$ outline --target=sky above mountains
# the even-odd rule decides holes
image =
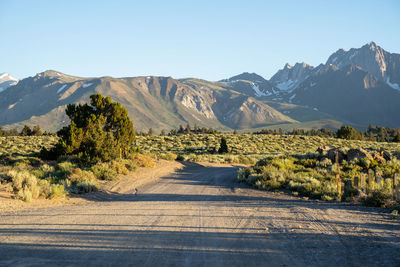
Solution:
[[[305,62],[314,65],[325,62],[330,54],[341,48],[359,47],[373,40],[388,52],[400,53],[400,2],[396,0],[378,1],[363,0],[343,1],[239,1],[183,1],[116,1],[44,1],[0,0],[1,51],[0,72],[7,72],[18,78],[23,78],[48,69],[53,69],[70,74],[84,77],[110,75],[115,77],[149,75],[172,76],[176,78],[193,77],[215,80],[226,78],[245,71],[258,73],[268,79],[286,63]]]

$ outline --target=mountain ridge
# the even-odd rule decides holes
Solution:
[[[215,82],[193,78],[175,79],[171,77],[147,76],[114,78],[109,76],[99,77],[78,77],[51,70],[38,73],[34,76],[19,80],[7,78],[13,83],[0,93],[0,125],[17,126],[27,123],[37,123],[43,125],[45,129],[55,130],[68,123],[68,118],[62,114],[66,104],[87,102],[91,93],[101,93],[112,98],[126,106],[138,130],[152,128],[156,130],[176,128],[178,125],[187,123],[216,128],[220,130],[249,129],[284,124],[297,124],[305,122],[326,120],[335,128],[340,122],[366,127],[370,123],[383,126],[400,127],[400,121],[397,117],[400,100],[400,55],[388,52],[372,42],[361,47],[348,50],[340,49],[329,56],[326,62],[315,67],[304,62],[291,65],[287,64],[268,80],[257,74],[246,72]]]
[[[220,87],[213,83],[200,85],[197,81],[188,79],[184,82],[168,77],[147,76],[118,78],[107,77],[93,78],[82,78],[51,71],[46,71],[24,79],[17,84],[0,93],[0,125],[15,125],[19,126],[23,123],[40,122],[44,129],[51,130],[57,130],[68,122],[67,117],[60,112],[67,104],[88,102],[90,94],[99,93],[111,97],[126,107],[138,130],[152,128],[156,130],[176,128],[180,124],[187,123],[216,128],[220,130],[239,129],[246,127],[265,126],[276,123],[296,122],[264,103],[246,95]]]

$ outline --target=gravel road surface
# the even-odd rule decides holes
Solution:
[[[134,188],[129,186],[129,177],[125,177],[116,191],[99,192],[87,196],[88,200],[80,204],[4,213],[0,213],[0,266],[287,266],[400,266],[400,219],[391,219],[386,211],[350,204],[309,201],[287,195],[256,190],[236,182],[235,176],[238,166],[185,163],[180,168],[174,169],[158,178],[153,177],[149,182]]]

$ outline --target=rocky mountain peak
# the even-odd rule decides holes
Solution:
[[[360,48],[353,48],[348,51],[340,52],[339,51],[331,55],[327,60],[327,64],[333,64],[340,68],[341,68],[347,65],[353,64],[358,66],[370,73],[394,89],[400,90],[400,54],[390,53],[386,51],[374,42],[366,44]]]
[[[304,62],[300,62],[302,63],[296,63],[294,67],[297,68],[305,68],[310,67],[310,65]]]
[[[339,69],[336,65],[330,64],[326,64],[328,65],[321,65],[316,68],[317,71],[314,73],[318,74],[322,74],[328,72],[337,71]]]
[[[288,63],[272,77],[270,81],[273,85],[279,89],[284,92],[290,92],[297,88],[300,83],[301,83],[310,76],[314,68],[303,61],[302,63],[297,63],[293,66],[290,66]]]
[[[253,82],[258,83],[266,82],[266,79],[265,79],[261,76],[255,73],[244,72],[240,74],[232,77],[228,79],[222,80],[224,82],[230,82],[242,80],[249,81]]]
[[[55,77],[59,77],[64,76],[64,74],[60,72],[53,70],[46,70],[46,71],[39,73],[38,73],[33,77],[36,78],[42,78],[46,77],[48,78]]]
[[[372,41],[368,44],[371,50],[372,49],[373,49],[377,47],[376,43]]]
[[[10,75],[11,74],[5,73],[1,73],[0,76],[0,93],[9,87],[14,85],[18,83],[19,80]]]
[[[228,82],[232,90],[242,93],[246,95],[254,97],[258,97],[269,96],[275,93],[273,86],[271,85],[269,81],[265,79],[261,76],[255,73],[244,72],[244,73],[234,76],[228,79],[222,80],[219,82]]]
[[[350,75],[352,73],[356,71],[362,71],[366,73],[360,66],[354,64],[351,64],[347,65],[340,69],[342,70],[347,74],[345,75]],[[332,66],[337,69],[337,67],[333,65],[329,65]]]
[[[11,81],[17,81],[19,80],[15,78],[8,73],[1,73],[0,76],[0,82]]]
[[[283,69],[290,69],[294,66],[292,66],[288,63],[286,63]]]

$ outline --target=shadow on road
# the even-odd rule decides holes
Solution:
[[[400,254],[393,254],[393,250],[385,250],[385,243],[390,240],[379,240],[357,235],[346,235],[347,246],[343,246],[342,241],[335,236],[321,234],[268,232],[262,231],[258,233],[212,232],[187,231],[116,230],[60,229],[45,229],[24,228],[20,229],[1,229],[0,234],[9,234],[28,235],[32,238],[44,236],[50,240],[63,240],[63,244],[59,244],[50,242],[45,244],[23,243],[0,243],[0,252],[8,252],[0,257],[0,266],[7,265],[7,259],[22,260],[27,257],[31,264],[35,265],[35,260],[39,260],[35,255],[46,255],[46,260],[41,260],[40,264],[54,264],[59,262],[63,265],[78,265],[84,261],[89,265],[110,265],[121,264],[126,265],[126,260],[131,258],[130,264],[138,266],[147,265],[165,264],[184,265],[185,258],[191,258],[192,262],[203,265],[215,265],[223,261],[225,265],[231,265],[244,264],[243,259],[247,259],[250,266],[264,262],[277,263],[284,263],[286,259],[281,259],[282,256],[289,257],[300,266],[307,266],[311,264],[319,266],[346,265],[362,265],[377,262],[382,266],[393,266],[400,261]],[[351,254],[351,260],[342,256]],[[286,245],[282,246],[282,241],[286,241]],[[375,248],[372,252],[370,246]]]

